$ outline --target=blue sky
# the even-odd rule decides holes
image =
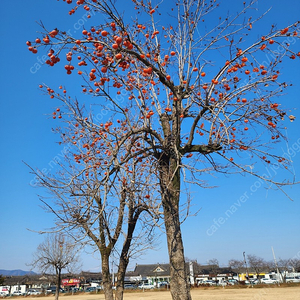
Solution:
[[[76,92],[76,88],[69,77],[55,68],[49,68],[41,63],[43,51],[34,56],[28,51],[25,42],[38,36],[39,27],[36,22],[41,20],[48,29],[59,28],[70,31],[75,35],[82,25],[88,26],[100,20],[96,17],[87,22],[82,16],[82,11],[69,18],[68,7],[64,2],[55,0],[41,1],[32,0],[22,1],[2,1],[0,10],[1,22],[0,34],[1,40],[1,99],[0,116],[2,146],[0,150],[1,167],[0,196],[1,206],[0,237],[0,269],[30,269],[26,264],[30,262],[34,251],[44,237],[34,232],[51,227],[53,223],[53,216],[44,212],[41,208],[38,196],[42,191],[31,186],[35,179],[23,161],[34,167],[51,169],[51,160],[62,151],[57,142],[59,138],[50,131],[55,124],[49,116],[56,106],[39,91],[38,85],[43,82],[56,85],[65,84],[69,90]],[[288,258],[300,255],[299,220],[300,212],[299,185],[287,188],[286,192],[295,200],[291,201],[278,191],[270,190],[255,178],[250,176],[225,176],[216,174],[215,177],[207,178],[209,183],[218,187],[201,190],[191,187],[194,212],[200,210],[197,215],[188,219],[182,226],[186,256],[205,264],[210,258],[217,258],[222,265],[226,265],[230,258],[242,259],[242,253],[255,254],[268,260],[272,259],[271,245],[273,246],[277,257]],[[282,71],[286,80],[295,83],[281,99],[286,107],[297,108],[290,112],[297,117],[296,122],[287,124],[287,134],[289,141],[278,146],[278,153],[284,154],[289,152],[294,162],[290,179],[295,175],[299,182],[300,150],[299,119],[299,96],[300,86],[299,59],[297,64],[287,60]],[[281,0],[259,0],[252,14],[259,15],[272,6],[271,10],[253,31],[254,36],[269,30],[271,24],[276,24],[279,28],[297,20],[299,16],[300,4],[299,0],[286,0],[283,5]],[[136,263],[145,263],[168,262],[166,243],[162,236],[159,250],[149,252],[130,264],[131,269]],[[83,270],[99,271],[100,262],[93,255],[82,254]],[[220,1],[224,11],[236,12],[241,1],[233,0],[227,1]],[[270,169],[265,172],[273,172],[276,178],[281,178],[281,174],[274,170]]]

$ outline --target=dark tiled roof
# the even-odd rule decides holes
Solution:
[[[86,280],[86,281],[101,280],[102,280],[102,273],[98,272],[91,272],[83,271],[78,275],[76,276],[79,277]]]
[[[3,285],[15,285],[19,284],[22,285],[41,284],[45,284],[54,283],[55,281],[55,276],[53,275],[26,275],[22,276],[9,276],[5,277],[5,279]]]
[[[220,267],[216,265],[204,265],[194,264],[194,274],[196,275],[213,274],[211,273],[223,274],[234,273],[234,271],[229,267]]]
[[[170,265],[168,264],[148,264],[146,265],[136,265],[135,269],[133,273],[134,275],[153,276],[170,276]]]

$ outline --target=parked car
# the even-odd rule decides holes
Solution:
[[[141,289],[154,289],[154,285],[152,284],[146,283],[142,283],[144,284],[137,286]]]
[[[39,295],[42,293],[39,291],[34,289],[30,289],[27,291],[27,295]]]
[[[47,288],[46,292],[47,294],[51,293],[55,294],[56,292],[56,286],[51,286]],[[63,293],[66,291],[64,289],[60,288],[60,291],[58,292]]]
[[[203,281],[199,281],[198,284],[199,285],[212,285],[213,281],[211,280],[201,280]]]
[[[206,281],[202,281],[201,284],[202,285],[217,285],[217,282],[214,280],[204,280]]]
[[[124,289],[137,289],[137,286],[133,284],[125,284],[124,287]]]
[[[227,280],[229,285],[235,285],[239,283],[238,280],[234,279],[229,279]]]
[[[260,279],[250,279],[250,284],[254,284],[252,285],[256,284],[260,284],[260,282],[261,284]]]
[[[218,283],[218,281],[214,280],[207,280],[206,283],[209,283],[211,285],[217,285]]]
[[[234,279],[230,279],[223,281],[218,284],[224,286],[229,285],[234,285],[238,284],[238,281]]]
[[[98,289],[95,287],[87,287],[85,290],[85,292],[94,292]]]
[[[8,296],[8,294],[4,292],[1,291],[0,293],[0,297],[4,298],[4,297]]]
[[[299,283],[300,281],[300,277],[286,277],[286,283]]]
[[[197,280],[197,284],[198,286],[202,284],[203,284],[203,280],[201,279],[202,280]]]
[[[20,291],[15,291],[10,295],[15,296],[22,296],[25,294]]]
[[[279,282],[275,279],[271,278],[262,278],[261,281],[262,284],[276,284]]]
[[[169,286],[169,283],[167,281],[163,281],[161,282],[157,282],[157,287],[160,288],[165,288]]]
[[[259,284],[260,283],[259,279],[255,279],[251,278],[252,279],[246,280],[243,282],[247,285],[252,284],[250,285]]]

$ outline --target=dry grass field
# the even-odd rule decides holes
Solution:
[[[273,287],[266,286],[264,287],[257,287],[253,288],[249,287],[245,288],[210,288],[192,289],[192,299],[195,300],[300,300],[300,286],[290,287],[279,287],[275,286]],[[124,295],[124,300],[172,300],[169,291],[157,291],[153,290],[144,292],[140,291],[128,292],[126,291]],[[81,294],[75,295],[61,295],[59,299],[66,300],[104,300],[104,294]],[[26,299],[45,300],[50,300],[55,299],[53,295],[45,297],[26,297]]]

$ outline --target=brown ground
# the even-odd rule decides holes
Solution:
[[[218,288],[196,289],[192,290],[192,299],[195,300],[300,300],[300,286],[294,287],[267,287],[255,288],[243,288],[239,289],[225,288]],[[124,300],[172,300],[169,291],[152,291],[125,292],[124,296]],[[86,294],[82,293],[77,295],[61,295],[60,300],[104,300],[104,294]],[[45,300],[54,300],[54,296],[50,296],[46,297],[35,297],[37,298],[26,297],[26,299]]]

